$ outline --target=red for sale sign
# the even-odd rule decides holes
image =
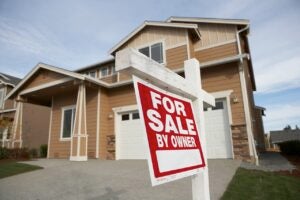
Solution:
[[[153,185],[157,185],[181,178],[193,175],[200,172],[200,168],[205,167],[205,162],[198,134],[197,127],[193,113],[192,104],[191,100],[179,96],[166,91],[157,87],[138,78],[134,77],[134,82],[137,100],[139,106],[139,110],[144,126],[146,139],[148,142],[148,162],[152,184]]]

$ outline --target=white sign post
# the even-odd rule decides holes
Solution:
[[[125,49],[116,53],[116,70],[136,76],[143,80],[142,83],[146,83],[157,86],[153,90],[157,97],[152,98],[156,103],[151,102],[152,106],[156,107],[160,106],[158,94],[169,99],[173,99],[173,102],[177,101],[177,108],[181,111],[177,112],[178,115],[182,114],[186,111],[185,109],[189,110],[189,104],[186,100],[187,98],[191,102],[192,108],[194,114],[190,122],[186,122],[187,132],[191,137],[191,141],[195,140],[194,135],[194,128],[196,128],[197,138],[200,137],[201,144],[199,151],[203,150],[204,158],[194,159],[195,155],[188,161],[193,164],[190,169],[194,172],[186,171],[182,171],[182,169],[177,169],[178,177],[185,177],[187,174],[192,175],[192,182],[193,200],[210,200],[209,187],[208,170],[207,165],[199,171],[199,168],[204,167],[203,163],[207,163],[206,154],[206,145],[204,124],[203,103],[204,103],[214,106],[215,102],[214,97],[201,89],[201,81],[199,63],[196,59],[185,61],[185,79],[169,69],[159,64],[133,49]],[[193,149],[184,149],[195,151],[200,145],[190,145],[188,147]],[[145,116],[149,117],[143,108],[140,108],[140,113],[143,112],[142,115],[143,121]],[[151,176],[153,176],[155,165],[149,167]],[[174,94],[173,97],[169,96],[164,93],[159,93],[163,90],[167,91],[171,94]],[[166,109],[167,111],[171,109],[171,103],[169,103]],[[159,180],[165,180],[159,177],[158,182],[151,182],[155,184],[160,184]],[[149,148],[149,153],[148,164],[151,156]],[[179,178],[167,179],[168,180],[174,180]],[[162,168],[169,170],[173,168]],[[181,124],[180,119],[177,124]],[[183,169],[188,169],[185,165]],[[141,101],[137,103],[141,105]],[[156,166],[160,166],[158,162]],[[193,167],[198,166],[198,169]],[[155,121],[152,122],[158,122],[154,126],[159,122]],[[157,130],[159,133],[160,129]],[[173,128],[173,133],[175,128]]]

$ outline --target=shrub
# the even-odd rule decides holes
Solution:
[[[47,157],[47,152],[48,148],[47,144],[44,144],[40,146],[40,157],[45,158]]]
[[[0,147],[0,159],[8,159],[9,157],[9,150],[8,149],[4,147],[5,148]]]
[[[29,153],[31,158],[37,158],[38,156],[38,150],[35,148],[31,149],[30,148]]]
[[[16,148],[12,149],[9,149],[9,158],[19,160],[26,160],[30,159],[30,154],[28,148]]]
[[[300,157],[300,141],[296,140],[292,141],[289,141],[281,143],[278,144],[282,153],[290,155],[299,155]]]

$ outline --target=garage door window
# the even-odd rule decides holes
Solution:
[[[129,120],[129,114],[122,114],[122,121],[126,121]]]
[[[64,108],[63,109],[62,115],[63,113],[62,120],[62,124],[61,139],[70,139],[73,131],[74,126],[75,112],[75,106],[70,107]]]
[[[132,118],[133,120],[141,118],[139,116],[139,113],[137,111],[136,113],[132,113]]]
[[[216,102],[215,108],[214,106],[212,109],[213,110],[215,110],[224,109],[223,102]]]

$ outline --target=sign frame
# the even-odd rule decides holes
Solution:
[[[207,166],[206,159],[205,159],[199,134],[199,129],[197,125],[196,120],[195,114],[192,102],[190,99],[183,97],[158,87],[153,84],[143,80],[133,75],[134,89],[135,87],[135,94],[139,111],[140,119],[142,123],[143,131],[143,136],[145,143],[147,146],[146,150],[148,166],[150,174],[152,186],[154,186],[169,182],[190,176],[196,175],[203,171],[203,168]],[[147,87],[149,87],[153,90],[176,99],[183,101],[189,104],[191,110],[195,128],[196,133],[195,138],[199,140],[197,143],[199,146],[193,150],[199,150],[199,158],[201,162],[199,164],[182,168],[175,168],[164,173],[158,173],[161,174],[168,174],[156,177],[155,174],[158,174],[157,170],[159,165],[157,156],[151,155],[150,141],[148,141],[148,135],[145,118],[141,101],[141,96],[140,92],[138,88],[138,84],[141,84]],[[164,150],[167,151],[169,150]]]

